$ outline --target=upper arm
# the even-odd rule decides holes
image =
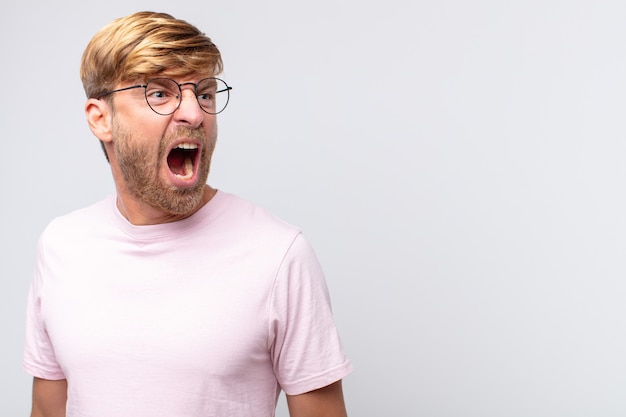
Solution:
[[[67,383],[66,379],[58,380],[48,380],[35,377],[33,381],[32,406],[31,417],[66,417]]]
[[[286,395],[289,411],[291,417],[347,417],[347,413],[344,401],[341,379],[339,381],[322,388],[298,395]]]

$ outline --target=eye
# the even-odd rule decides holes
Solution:
[[[207,101],[211,101],[214,100],[215,96],[215,93],[213,92],[199,92],[198,96],[197,96],[199,100]]]
[[[151,89],[147,89],[146,92],[146,96],[150,99],[161,100],[175,98],[178,96],[178,91],[174,91],[163,89],[153,88]]]
[[[214,102],[215,98],[217,87],[215,79],[209,78],[200,81],[197,86],[196,92],[199,101],[210,102]]]
[[[167,102],[173,99],[177,99],[180,91],[177,84],[173,80],[165,79],[157,79],[149,82],[146,88],[146,97],[150,103],[158,103]]]
[[[198,88],[197,93],[197,98],[200,105],[207,110],[211,111],[214,107],[215,99],[215,86],[205,86],[202,88]]]

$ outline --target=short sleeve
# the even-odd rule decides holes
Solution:
[[[58,380],[66,378],[64,374],[57,362],[52,344],[48,334],[46,330],[44,321],[42,317],[42,301],[44,289],[43,277],[45,268],[44,265],[44,254],[42,240],[41,238],[38,245],[37,258],[27,300],[26,320],[25,343],[23,362],[23,367],[26,372],[36,377],[52,380]]]
[[[317,258],[312,248],[302,235],[298,234],[287,252],[278,272],[272,296],[270,311],[270,348],[275,373],[279,383],[286,394],[295,395],[321,388],[341,379],[351,372],[352,367],[344,352],[332,314],[331,303],[324,275]]]

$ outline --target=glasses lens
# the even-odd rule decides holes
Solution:
[[[180,89],[178,85],[174,80],[163,78],[150,80],[147,84],[145,93],[147,101],[152,110],[161,115],[168,115],[174,112],[178,108],[180,97]]]
[[[230,91],[228,86],[223,80],[216,78],[207,78],[198,82],[197,87],[197,96],[198,102],[204,111],[210,114],[217,114],[224,110],[224,109],[228,103]]]

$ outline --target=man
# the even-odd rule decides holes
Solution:
[[[217,134],[216,116],[227,104],[231,88],[217,76],[223,68],[220,53],[213,43],[194,26],[165,14],[141,12],[113,21],[94,36],[82,56],[81,77],[88,98],[85,109],[90,129],[101,142],[112,172],[117,193],[98,203],[52,221],[40,237],[36,267],[29,296],[24,369],[34,377],[32,417],[226,417],[272,417],[281,388],[285,392],[291,417],[346,416],[341,381],[352,369],[343,352],[332,317],[326,284],[314,253],[298,229],[278,220],[254,204],[206,185]]]

